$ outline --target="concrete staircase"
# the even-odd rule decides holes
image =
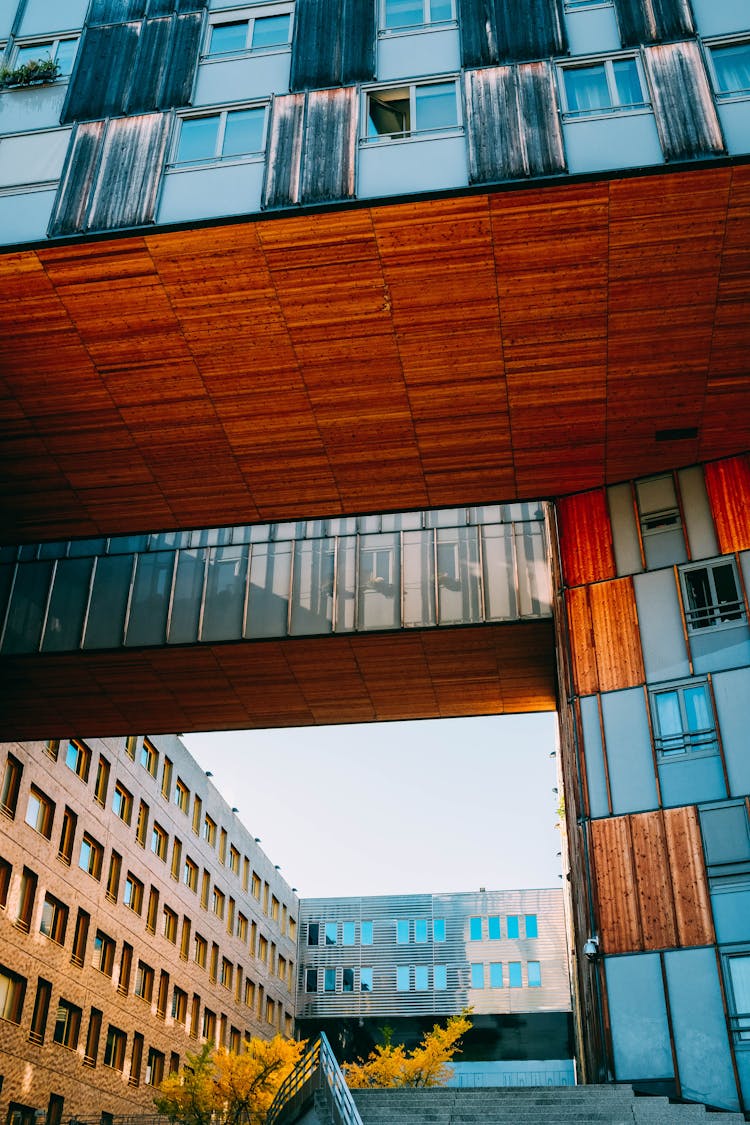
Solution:
[[[701,1125],[744,1125],[745,1119],[741,1113],[712,1113],[700,1105],[676,1105],[661,1097],[636,1097],[629,1086],[602,1086],[569,1087],[393,1089],[389,1090],[352,1090],[353,1095],[364,1125]]]

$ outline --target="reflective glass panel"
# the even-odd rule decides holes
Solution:
[[[424,22],[423,5],[422,0],[385,0],[385,16],[384,25],[386,29],[419,25]]]
[[[507,937],[510,939],[519,939],[519,920],[518,916],[513,916],[509,915],[507,918]]]
[[[472,527],[460,527],[456,529],[438,529],[437,534],[437,565],[440,623],[467,623],[481,621],[482,615],[478,538],[477,529]]]
[[[482,940],[482,917],[471,917],[470,920],[469,934],[470,940]]]
[[[342,978],[343,992],[350,993],[354,991],[354,970],[351,968],[344,968],[343,971]]]
[[[684,742],[678,692],[673,690],[668,692],[661,692],[654,696],[657,714],[658,730],[661,740],[660,752],[665,753],[684,750]]]
[[[330,632],[332,627],[333,599],[334,549],[333,541],[327,538],[296,542],[294,554],[294,575],[290,632],[294,635],[320,634]]]
[[[403,575],[404,591],[403,595],[404,613],[403,623],[405,627],[431,625],[436,623],[433,531],[403,532]]]
[[[750,954],[729,956],[726,961],[731,987],[731,1003],[733,1014],[743,1017],[736,1021],[736,1038],[743,1041],[750,1041]]]
[[[408,944],[410,933],[410,924],[408,920],[398,920],[396,928],[396,939],[398,944]]]
[[[581,114],[610,108],[611,102],[604,64],[583,67],[567,68],[563,71],[568,112]]]
[[[371,945],[373,942],[373,923],[370,921],[363,921],[361,924],[361,945]]]
[[[399,536],[395,532],[375,535],[363,535],[360,540],[358,564],[359,590],[358,613],[358,628],[363,629],[381,629],[398,627],[400,623],[400,559]]]
[[[335,628],[337,632],[350,631],[354,629],[355,623],[356,556],[357,542],[354,536],[338,539],[337,554],[336,605]]]
[[[149,645],[164,644],[166,637],[166,624],[174,561],[174,551],[148,553],[137,556],[135,578],[125,641],[129,645]]]
[[[188,118],[181,121],[178,147],[175,162],[180,163],[214,159],[217,154],[218,136],[220,117],[217,113],[206,117]]]
[[[503,988],[503,978],[502,963],[490,963],[490,988]]]
[[[529,939],[538,937],[537,915],[525,915],[525,922],[526,938]]]
[[[541,987],[541,969],[540,962],[536,961],[529,961],[527,965],[528,983],[528,987]]]
[[[49,560],[22,564],[18,566],[12,593],[3,642],[3,652],[15,653],[36,651],[39,645],[43,614],[52,571],[52,564]]]
[[[338,934],[338,924],[335,922],[327,922],[325,925],[325,945],[333,945],[337,944]]]
[[[371,967],[362,967],[360,970],[360,992],[372,992],[373,984],[373,971]]]
[[[445,990],[447,987],[447,969],[445,965],[434,965],[433,970],[433,985],[435,990]]]
[[[688,687],[684,689],[683,694],[687,724],[687,729],[692,732],[704,731],[713,728],[713,718],[706,685],[701,684],[694,687]]]
[[[635,58],[616,60],[612,64],[619,105],[623,107],[639,105],[643,104],[643,97],[637,64]]]
[[[342,926],[342,944],[351,946],[355,944],[355,922],[344,922]]]
[[[508,966],[509,976],[509,987],[522,987],[522,967],[520,962],[510,962]]]
[[[250,586],[245,636],[255,637],[266,636],[283,636],[287,634],[288,603],[291,572],[291,544],[287,542],[253,543],[250,571]]]
[[[204,580],[207,552],[206,548],[190,548],[179,551],[168,640],[172,643],[189,643],[197,640],[200,611]]]
[[[210,548],[204,611],[200,639],[209,640],[237,639],[242,636],[242,627],[246,585],[248,556],[248,545]]]
[[[84,640],[84,648],[102,648],[119,646],[123,639],[124,620],[133,566],[133,555],[117,555],[98,558],[92,590]]]
[[[546,556],[546,544],[542,525],[525,522],[515,526],[515,547],[518,560],[519,588],[519,610],[521,616],[538,616],[551,610],[551,593],[549,577],[549,569]]]
[[[457,104],[455,82],[416,86],[415,94],[416,106],[416,129],[420,131],[445,128],[457,125]]]
[[[717,81],[717,88],[720,93],[741,93],[750,91],[750,42],[712,49],[711,54]]]
[[[57,651],[68,650],[78,647],[80,643],[93,563],[93,558],[85,559],[63,559],[58,562],[50,602],[42,645],[43,651]]]
[[[431,22],[440,22],[450,20],[454,18],[453,9],[451,0],[429,0],[430,18]]]
[[[439,918],[433,919],[433,942],[444,942],[446,939],[446,926],[445,919]]]
[[[55,57],[60,69],[60,75],[65,77],[70,75],[72,71],[78,45],[78,39],[72,39],[68,40],[60,40]]]
[[[48,60],[52,58],[53,41],[31,45],[21,46],[17,48],[15,58],[15,64],[18,68],[32,61],[44,60]]]
[[[517,617],[517,588],[514,539],[512,527],[508,525],[491,526],[482,526],[483,568],[485,599],[485,619],[490,620],[506,620]]]
[[[286,45],[289,41],[290,16],[287,14],[258,18],[254,20],[252,39],[252,49],[259,49],[282,45]]]
[[[317,992],[317,969],[307,969],[305,976],[305,991],[308,993],[313,993]]]
[[[397,992],[409,991],[410,985],[410,968],[407,966],[397,966]]]
[[[488,919],[488,935],[490,940],[497,940],[501,938],[501,925],[499,916],[490,916]]]
[[[212,25],[208,53],[211,55],[245,50],[247,44],[248,28],[248,20],[236,22]]]
[[[484,988],[484,967],[483,963],[473,963],[471,966],[471,987],[478,989]]]
[[[227,112],[224,137],[222,149],[222,156],[226,157],[256,152],[260,152],[263,147],[263,139],[265,112],[263,107]]]
[[[429,970],[427,966],[416,966],[415,971],[415,991],[427,991],[429,986]]]
[[[423,919],[417,919],[414,923],[414,939],[416,943],[426,943],[428,934],[427,920]]]
[[[324,973],[324,988],[325,992],[334,992],[336,989],[336,968],[325,968]]]

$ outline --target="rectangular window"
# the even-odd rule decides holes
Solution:
[[[138,736],[127,736],[125,742],[125,748],[126,752],[131,759],[135,761],[136,752],[137,748]]]
[[[102,1022],[102,1011],[92,1007],[90,1014],[84,1058],[84,1065],[92,1067],[96,1066]]]
[[[639,63],[635,56],[604,60],[599,63],[580,66],[567,66],[562,69],[563,112],[568,118],[608,114],[629,110],[643,109],[648,103],[644,95]]]
[[[211,847],[215,847],[216,837],[216,823],[207,813],[204,819],[202,829],[202,837]]]
[[[654,568],[684,562],[687,556],[681,515],[674,478],[671,473],[636,481],[635,488],[643,547],[647,566]]]
[[[63,945],[65,940],[68,920],[68,907],[52,895],[47,893],[44,900],[40,924],[40,932],[58,944]]]
[[[54,1042],[72,1050],[77,1048],[80,1031],[82,1012],[81,1008],[64,999],[60,999],[57,1009],[53,1037]]]
[[[324,968],[324,992],[335,992],[336,988],[336,968]]]
[[[122,948],[120,964],[119,969],[117,990],[120,995],[127,996],[130,988],[133,956],[133,948],[129,943],[124,942]]]
[[[190,796],[190,791],[183,781],[178,777],[175,784],[174,795],[174,802],[183,813],[187,814],[189,810]]]
[[[206,939],[196,933],[194,940],[194,960],[200,967],[205,968],[207,963],[207,955],[208,945]]]
[[[165,1059],[165,1055],[152,1046],[148,1053],[145,1080],[146,1084],[156,1088],[160,1086],[164,1079]]]
[[[360,941],[362,945],[373,945],[373,921],[362,921],[360,927]]]
[[[26,814],[25,822],[37,832],[47,839],[51,839],[55,809],[55,803],[33,784],[30,790]]]
[[[507,918],[507,935],[508,939],[519,939],[519,917],[514,915],[509,915]]]
[[[455,20],[455,14],[451,0],[382,0],[380,19],[380,27],[387,30],[399,30]]]
[[[77,816],[67,805],[64,810],[58,857],[62,862],[69,866],[71,862],[77,825]]]
[[[247,941],[248,929],[248,919],[242,912],[238,912],[237,921],[236,935],[238,939],[244,943]]]
[[[356,936],[356,927],[354,922],[342,922],[342,945],[348,946],[352,946],[355,944]]]
[[[165,938],[174,945],[177,940],[178,918],[177,913],[165,905],[163,908],[163,933]]]
[[[182,844],[180,840],[176,836],[173,840],[172,853],[172,861],[170,871],[171,876],[175,881],[179,881],[181,870]]]
[[[410,966],[398,966],[396,972],[396,987],[398,992],[408,992],[410,988]]]
[[[276,896],[272,896],[271,903],[271,916],[272,920],[278,922],[279,920],[280,907],[280,903]]]
[[[130,872],[128,872],[125,881],[123,895],[123,903],[137,914],[141,915],[143,904],[143,897],[144,887],[143,883]]]
[[[101,877],[101,872],[103,856],[103,847],[91,836],[85,832],[81,844],[79,859],[79,867],[98,881]]]
[[[141,847],[145,848],[148,828],[149,812],[149,806],[142,799],[139,803],[138,817],[136,827],[136,841]]]
[[[541,987],[541,966],[539,961],[529,961],[527,964],[528,987]]]
[[[503,976],[502,963],[490,963],[490,988],[503,988]]]
[[[107,900],[116,904],[118,897],[122,863],[121,856],[117,852],[113,850],[110,857],[109,871],[107,880],[106,895]]]
[[[233,975],[234,967],[232,962],[224,956],[221,963],[220,984],[227,989],[231,989],[233,981]]]
[[[225,907],[226,901],[224,893],[214,886],[212,900],[212,909],[215,915],[223,920],[225,913]]]
[[[37,877],[35,873],[24,866],[21,878],[18,911],[15,924],[21,931],[28,933],[30,928],[34,906],[37,884]]]
[[[750,821],[744,802],[724,803],[719,806],[700,809],[699,813],[709,881],[712,890],[726,888],[745,883],[750,875]]]
[[[126,1032],[109,1024],[105,1045],[104,1060],[104,1065],[112,1068],[117,1071],[122,1072],[124,1068],[126,1050],[127,1038]]]
[[[40,977],[38,981],[29,1035],[29,1040],[39,1046],[44,1042],[52,991],[52,983]]]
[[[157,992],[156,1011],[157,1017],[165,1020],[166,1016],[170,978],[168,971],[160,970],[159,984]]]
[[[239,876],[240,864],[240,853],[234,845],[230,845],[229,852],[229,863],[230,869],[235,875]]]
[[[156,930],[158,910],[159,906],[159,889],[152,885],[150,889],[148,901],[146,921],[146,928],[149,933],[155,934]]]
[[[183,882],[192,892],[197,893],[198,883],[198,866],[190,857],[186,857],[183,869]]]
[[[483,963],[471,963],[471,987],[477,989],[484,989],[484,967]]]
[[[418,133],[432,133],[455,129],[459,124],[456,82],[446,82],[418,84],[369,91],[366,96],[366,116],[363,138],[368,141],[383,139],[395,140],[409,138]]]
[[[111,978],[113,972],[116,946],[115,940],[101,930],[97,930],[95,935],[93,951],[93,967],[107,976]]]
[[[173,764],[171,760],[165,756],[162,769],[162,779],[161,792],[165,800],[169,800],[170,793],[172,788]]]
[[[225,17],[213,16],[209,31],[207,54],[211,56],[223,56],[254,51],[264,51],[286,47],[291,41],[291,14],[287,12],[277,14],[261,15],[238,20],[235,13]]]
[[[215,1041],[216,1025],[216,1016],[214,1012],[205,1007],[203,1016],[202,1033],[202,1037],[207,1040],[211,1041]]]
[[[11,819],[15,817],[23,769],[21,762],[11,754],[8,754],[3,779],[2,787],[0,791],[0,811]]]
[[[397,944],[408,944],[410,939],[410,922],[407,920],[399,920],[396,924],[396,940]]]
[[[200,1010],[201,1002],[199,994],[193,994],[191,1005],[191,1010],[189,1034],[193,1038],[198,1038],[200,1022]]]
[[[266,106],[259,106],[181,118],[178,123],[178,131],[174,164],[205,164],[262,153],[265,142]]]
[[[308,946],[317,946],[319,943],[319,923],[308,923],[307,940]]]
[[[159,824],[155,822],[152,829],[151,842],[151,850],[161,861],[166,862],[168,847],[168,834]]]
[[[223,828],[221,828],[219,836],[219,859],[220,863],[224,864],[226,863],[227,843],[227,831]]]
[[[137,968],[134,989],[134,995],[149,1002],[151,1001],[153,993],[154,977],[154,968],[139,960]]]
[[[6,909],[12,871],[12,866],[5,858],[0,857],[0,909]]]
[[[414,939],[415,943],[426,943],[428,936],[428,925],[426,919],[416,919],[414,922]]]
[[[113,795],[112,808],[114,812],[125,824],[130,825],[132,817],[133,803],[133,799],[132,795],[119,780],[116,783]]]
[[[140,759],[141,764],[153,777],[157,777],[158,767],[158,761],[159,757],[158,752],[148,738],[145,737],[141,748]]]
[[[525,930],[527,939],[538,938],[538,930],[537,915],[525,915]]]
[[[193,805],[192,831],[199,836],[202,822],[202,799],[196,794],[194,798]]]
[[[177,1023],[184,1024],[187,1017],[187,1008],[188,996],[186,992],[175,985],[173,992],[171,1014],[172,1019]]]
[[[712,66],[714,90],[719,99],[750,96],[750,41],[723,45],[711,46],[709,50],[709,58]]]
[[[728,954],[724,958],[725,975],[727,986],[727,1002],[729,1013],[730,1028],[735,1042],[746,1044],[750,1041],[750,952],[746,949]]]
[[[267,938],[260,934],[258,941],[258,950],[257,954],[258,960],[265,964],[267,963],[268,951],[268,942]]]
[[[439,991],[443,991],[447,989],[447,968],[445,965],[437,964],[433,966],[433,985],[435,990]]]
[[[26,979],[7,967],[0,965],[0,1019],[16,1024],[21,1023],[21,1018],[27,983]]]
[[[672,686],[667,689],[650,692],[655,747],[659,756],[666,758],[688,755],[697,756],[717,754],[718,750],[713,710],[707,682],[693,681]]]
[[[508,966],[509,984],[510,987],[522,987],[522,968],[520,962],[510,962]]]
[[[180,958],[186,962],[189,958],[191,927],[191,922],[189,916],[183,916],[180,944]]]
[[[334,922],[327,922],[325,925],[325,945],[328,946],[337,944],[338,934],[338,924]]]
[[[260,902],[261,892],[261,880],[257,873],[252,872],[251,889],[253,897]]]
[[[79,907],[77,914],[71,957],[71,962],[78,967],[82,967],[85,961],[87,940],[89,931],[90,917],[89,913]]]
[[[110,764],[101,754],[98,761],[95,785],[95,800],[102,808],[105,806],[110,774]]]
[[[372,992],[373,988],[373,971],[372,967],[360,967],[360,992]]]
[[[79,40],[77,36],[68,38],[57,38],[31,43],[22,43],[17,45],[13,58],[13,67],[17,68],[26,65],[31,62],[50,59],[57,63],[58,70],[57,78],[67,78],[71,74]]]
[[[144,1041],[143,1035],[139,1032],[134,1032],[131,1054],[131,1061],[128,1085],[132,1087],[137,1087],[140,1083],[140,1079]]]
[[[84,743],[76,740],[72,740],[67,743],[65,762],[67,766],[84,782],[88,782],[91,758],[91,751]]]
[[[490,916],[488,919],[488,936],[490,940],[499,940],[501,937],[501,925],[499,916]]]
[[[482,941],[482,917],[471,917],[469,921],[469,937],[471,941]]]
[[[429,970],[428,966],[419,965],[415,967],[415,991],[427,991],[429,987]]]
[[[52,740],[47,740],[45,744],[44,751],[53,761],[57,761],[59,752],[60,742],[59,738]]]
[[[446,924],[445,919],[439,918],[435,918],[433,921],[433,941],[439,943],[446,942]]]
[[[311,969],[307,969],[305,973],[305,991],[308,993],[315,993],[318,991],[317,978],[318,976],[317,969],[313,968]]]
[[[685,613],[688,631],[692,633],[744,620],[745,615],[735,563],[732,559],[726,558],[706,565],[679,568],[684,595]]]

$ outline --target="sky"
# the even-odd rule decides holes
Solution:
[[[200,733],[183,736],[186,745],[203,769],[212,771],[214,784],[254,836],[260,837],[263,850],[302,897],[450,892],[560,886],[560,846],[556,808],[555,715],[543,714],[277,730]]]

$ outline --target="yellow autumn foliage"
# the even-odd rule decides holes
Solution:
[[[394,1087],[428,1087],[444,1085],[453,1074],[452,1068],[448,1065],[456,1053],[460,1053],[460,1039],[471,1027],[470,1010],[466,1009],[459,1015],[450,1016],[445,1026],[436,1023],[431,1032],[426,1034],[421,1044],[410,1052],[402,1045],[392,1045],[389,1041],[376,1047],[364,1061],[346,1064],[342,1067],[349,1088]]]

